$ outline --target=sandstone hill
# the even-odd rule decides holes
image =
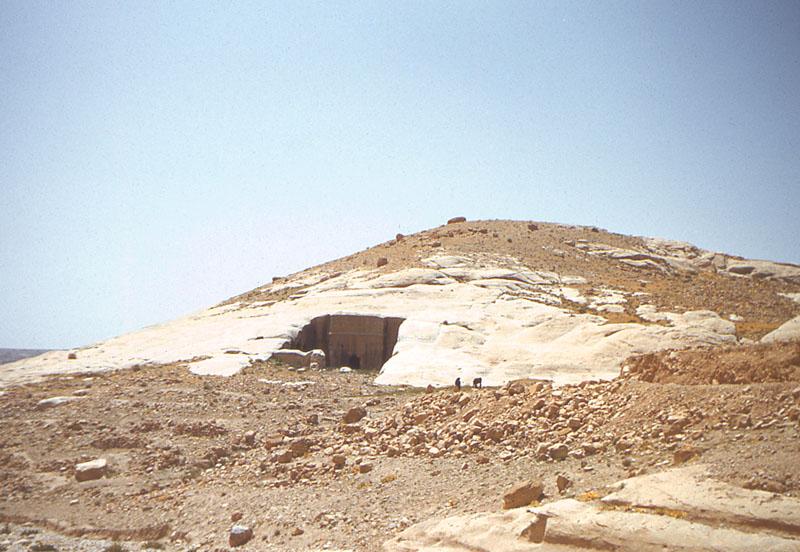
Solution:
[[[2,367],[0,384],[28,380],[53,372],[95,371],[185,361],[196,374],[230,375],[283,349],[324,350],[326,365],[381,369],[377,383],[448,386],[459,376],[466,383],[480,376],[486,385],[501,385],[518,378],[548,379],[560,384],[615,377],[628,356],[672,348],[729,345],[763,339],[790,339],[800,332],[800,266],[751,260],[703,250],[686,243],[621,235],[594,228],[534,222],[490,221],[460,221],[393,240],[349,256],[284,277],[196,314],[73,351],[68,360],[65,352],[53,352]]]
[[[286,552],[421,552],[755,550],[800,550],[800,292],[800,267],[709,252],[681,243],[616,235],[599,229],[530,222],[456,221],[435,229],[395,239],[348,257],[287,276],[191,316],[73,351],[56,351],[0,366],[0,551],[268,550]]]

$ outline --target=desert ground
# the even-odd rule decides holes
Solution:
[[[595,228],[512,221],[457,221],[439,228],[391,240],[366,251],[291,275],[225,301],[197,317],[73,351],[56,351],[0,367],[0,551],[76,550],[114,552],[153,549],[180,550],[378,551],[555,550],[681,550],[690,534],[714,550],[714,539],[776,550],[800,549],[800,342],[795,335],[800,308],[800,267],[706,252],[688,245],[619,235]],[[291,350],[314,315],[361,308],[373,317],[385,307],[406,311],[386,368],[395,363],[392,382],[430,382],[436,385],[380,384],[388,371],[353,369],[317,362],[286,363],[268,344],[302,360],[304,352]],[[642,543],[617,534],[586,537],[606,526],[603,515],[642,522]],[[703,486],[699,474],[740,508],[704,504],[702,496],[680,506],[681,494]],[[555,384],[561,364],[524,366],[546,347],[549,357],[582,370]],[[651,506],[618,498],[622,489],[640,486],[652,487]],[[668,475],[679,506],[667,502],[647,476]],[[578,519],[584,507],[600,517],[590,530],[557,525]],[[208,360],[225,367],[224,375],[196,368]],[[532,336],[531,331],[550,324],[561,333]],[[613,345],[592,350],[594,335]],[[480,387],[473,384],[473,374],[489,375]],[[457,363],[475,358],[471,373]],[[459,389],[451,375],[463,375]]]
[[[683,365],[646,371],[636,367],[620,380],[554,388],[545,382],[523,381],[501,388],[424,390],[373,385],[374,374],[325,370],[301,371],[267,361],[229,378],[192,375],[184,366],[152,366],[95,375],[61,376],[5,390],[1,398],[3,418],[0,518],[9,525],[0,542],[6,550],[73,549],[80,541],[104,551],[114,539],[130,550],[151,547],[210,550],[227,548],[230,527],[236,521],[252,529],[254,537],[248,548],[270,550],[379,550],[382,543],[410,525],[432,517],[499,509],[505,492],[519,482],[533,478],[544,482],[544,501],[603,493],[604,487],[620,479],[687,462],[707,462],[722,481],[800,498],[800,478],[795,466],[800,453],[800,384],[797,379],[800,344],[780,345],[782,366],[765,375],[762,350],[737,352],[749,360],[728,370],[740,383],[712,383],[681,375]],[[107,459],[107,471],[95,481],[76,481],[75,465],[99,458]],[[43,403],[55,396],[72,399],[56,404]],[[557,488],[558,475],[570,482],[562,491]]]

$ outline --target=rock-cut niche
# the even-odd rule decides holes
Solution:
[[[404,320],[403,318],[360,315],[325,315],[314,318],[303,328],[292,342],[291,347],[305,351],[321,348],[325,353],[327,366],[332,367],[348,366],[355,369],[378,370],[392,355],[397,339],[400,326]]]

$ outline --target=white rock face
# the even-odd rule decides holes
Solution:
[[[582,502],[571,499],[560,500],[540,507],[493,513],[483,513],[429,520],[410,527],[383,545],[386,552],[469,552],[477,550],[490,550],[494,552],[615,550],[642,552],[671,550],[718,551],[747,551],[756,550],[787,551],[800,549],[800,501],[760,491],[749,491],[710,479],[701,465],[624,480],[618,484],[619,491],[607,496],[600,502]],[[779,529],[752,531],[756,528],[774,527]],[[616,510],[603,505],[623,506]]]
[[[760,341],[763,342],[772,342],[787,341],[800,340],[800,315],[786,322],[776,329],[762,337]]]
[[[532,270],[509,258],[438,257],[427,260],[428,268],[414,268],[383,274],[373,270],[355,270],[344,273],[304,273],[293,279],[265,286],[264,290],[297,289],[288,301],[222,305],[168,323],[153,326],[81,349],[75,360],[65,361],[64,352],[53,352],[2,366],[0,385],[29,381],[50,373],[98,371],[125,368],[138,364],[186,362],[196,374],[226,376],[236,373],[252,361],[266,359],[286,345],[315,317],[331,314],[354,314],[404,318],[393,354],[376,380],[380,384],[451,385],[457,376],[468,382],[479,376],[486,385],[500,385],[517,378],[549,378],[557,384],[574,383],[588,379],[609,379],[617,376],[621,362],[630,355],[671,348],[736,342],[734,324],[707,310],[673,315],[645,308],[643,313],[668,325],[610,324],[600,316],[573,313],[561,307],[564,301],[587,302],[573,286],[585,283],[582,278]],[[598,301],[611,307],[625,303],[624,295],[608,289]]]

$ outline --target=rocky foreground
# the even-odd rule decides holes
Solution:
[[[781,344],[785,364],[773,380],[710,384],[658,383],[631,367],[620,380],[558,387],[542,381],[519,381],[499,388],[418,390],[374,385],[370,373],[293,369],[273,363],[258,363],[231,378],[197,376],[181,365],[153,366],[95,375],[53,376],[39,382],[7,388],[0,397],[4,430],[0,443],[0,520],[11,524],[0,545],[10,549],[105,550],[113,538],[130,551],[152,546],[181,550],[212,550],[233,547],[257,550],[379,550],[386,541],[388,550],[504,550],[484,544],[487,533],[509,541],[509,550],[526,550],[518,537],[546,517],[548,526],[541,543],[528,540],[526,546],[585,546],[568,535],[576,532],[618,548],[632,537],[622,529],[641,523],[656,539],[629,542],[680,549],[684,535],[707,535],[715,527],[778,539],[796,539],[797,526],[758,505],[795,505],[800,492],[796,463],[800,453],[800,384],[791,377],[794,358]],[[741,511],[708,513],[707,505],[690,501],[699,479],[737,497],[750,520]],[[501,514],[511,491],[526,483],[541,488]],[[618,482],[633,477],[642,491],[636,498],[621,498]],[[678,473],[667,485],[673,494],[664,498],[650,476]],[[751,359],[748,373],[761,375],[760,350]],[[673,358],[671,371],[682,373]],[[667,499],[686,504],[673,508]]]
[[[192,315],[71,351],[54,351],[1,366],[0,374],[0,551],[84,550],[94,552],[153,549],[187,550],[374,551],[630,550],[797,550],[800,488],[800,266],[739,258],[673,241],[625,236],[595,228],[523,221],[467,221],[460,216],[437,228],[393,239],[362,252],[281,278]]]

